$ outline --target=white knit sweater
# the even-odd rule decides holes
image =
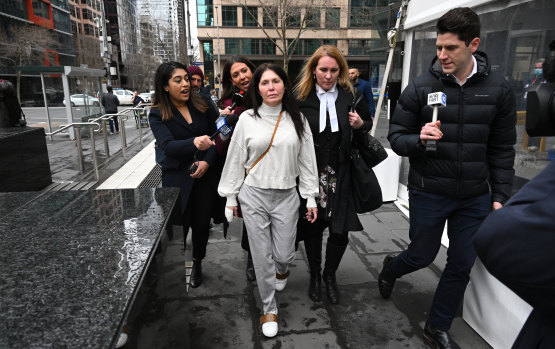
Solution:
[[[311,131],[309,126],[304,116],[304,136],[299,140],[290,115],[284,111],[271,147],[268,152],[245,177],[247,172],[253,164],[267,148],[270,143],[275,126],[283,106],[272,107],[262,104],[258,111],[260,117],[256,117],[252,109],[243,112],[234,130],[218,189],[219,195],[227,198],[226,206],[237,206],[237,197],[243,183],[253,187],[268,189],[288,189],[296,186],[296,178],[299,177],[299,191],[302,197],[307,200],[307,207],[316,207],[315,197],[319,195],[319,187],[315,153]]]

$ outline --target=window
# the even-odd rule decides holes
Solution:
[[[339,28],[340,26],[340,8],[328,8],[327,10],[326,8],[325,19],[325,28],[333,29],[334,28]]]
[[[292,49],[292,55],[301,55],[302,53],[302,40],[297,40],[295,47],[293,48],[291,45],[293,41],[294,40],[289,39],[288,41],[287,39],[288,51],[290,54]]]
[[[237,7],[233,6],[222,6],[222,26],[237,26]]]
[[[15,16],[15,17],[24,18],[26,12],[24,6],[25,1],[2,1],[0,4],[0,12],[2,12]]]
[[[303,51],[304,55],[308,55],[309,56],[313,54],[321,45],[321,40],[317,39],[307,39],[303,40]]]
[[[305,19],[306,27],[309,28],[320,28],[320,10],[318,9],[307,9],[307,11],[305,15]]]
[[[243,8],[243,26],[246,27],[257,27],[258,25],[258,8],[256,7],[246,7],[248,8]]]
[[[263,26],[266,27],[273,27],[275,23],[276,27],[277,25],[277,9],[275,8],[263,8]]]
[[[46,19],[50,19],[50,8],[51,8],[49,4],[39,0],[40,1],[33,1],[32,5],[33,7],[33,14],[36,16]]]
[[[275,45],[270,39],[262,39],[261,42],[261,54],[264,55],[275,55],[276,50]]]
[[[381,47],[381,43],[380,39],[371,39],[367,40],[348,40],[348,51],[349,55],[369,55],[372,49],[376,49]]]
[[[241,44],[241,53],[245,55],[256,55],[260,54],[260,40],[258,39],[242,39]]]
[[[198,26],[214,26],[214,19],[213,6],[212,0],[197,0],[197,14]]]
[[[292,28],[299,28],[301,23],[301,17],[300,8],[293,8],[290,10],[292,11],[287,13],[285,18],[286,24],[287,27]]]
[[[228,38],[229,39],[225,39],[225,54],[228,55],[233,55],[240,54],[241,52],[240,43],[240,39],[236,39]]]

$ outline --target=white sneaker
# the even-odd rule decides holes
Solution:
[[[285,287],[287,283],[287,279],[290,274],[290,270],[289,270],[284,274],[280,274],[276,272],[276,279],[275,290],[278,291],[282,291]]]
[[[120,348],[124,346],[126,344],[128,339],[128,335],[127,334],[122,332],[119,337],[117,342],[115,348]]]
[[[260,322],[262,326],[262,331],[264,335],[265,336],[270,338],[276,336],[278,331],[277,315],[270,313],[266,313],[261,317]]]

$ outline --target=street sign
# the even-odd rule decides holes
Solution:
[[[205,64],[202,62],[193,62],[192,65],[199,66],[201,66]]]

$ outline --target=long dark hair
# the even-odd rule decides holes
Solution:
[[[291,117],[298,137],[301,141],[304,131],[304,119],[296,102],[291,83],[287,75],[281,66],[271,63],[264,63],[255,70],[253,77],[246,96],[246,108],[253,108],[255,116],[260,117],[258,110],[263,102],[259,89],[259,84],[262,76],[265,71],[270,70],[277,74],[283,82],[285,88],[282,100],[282,110],[285,110]]]
[[[218,102],[218,106],[223,109],[223,102],[227,99],[231,97],[239,89],[233,85],[231,77],[231,68],[233,64],[238,62],[243,63],[253,72],[254,72],[256,68],[253,62],[246,57],[241,55],[236,55],[228,59],[224,65],[222,74],[221,83],[223,86],[222,94],[220,99]]]
[[[154,80],[154,94],[153,107],[159,107],[162,116],[162,120],[166,121],[172,118],[174,114],[172,110],[173,103],[171,101],[169,97],[169,92],[165,91],[164,87],[168,86],[170,80],[175,70],[180,68],[185,70],[185,72],[189,75],[184,65],[178,62],[167,62],[162,64],[156,69]],[[190,91],[188,104],[203,113],[208,109],[207,103],[200,97],[193,93],[191,89]]]

